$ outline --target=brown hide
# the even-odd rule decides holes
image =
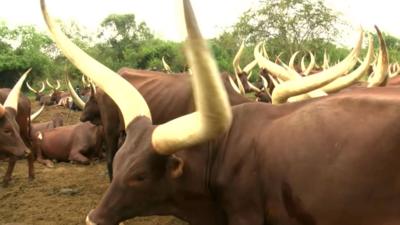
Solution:
[[[400,76],[398,75],[396,76],[395,76],[391,78],[388,79],[387,86],[396,86],[400,85]]]
[[[40,99],[39,101],[40,105],[44,105],[48,106],[56,104],[55,103],[55,102],[51,100],[51,95],[43,95]]]
[[[69,92],[60,91],[56,90],[54,90],[51,96],[51,100],[53,103],[54,104],[58,104],[59,102],[62,98],[70,96]]]
[[[150,109],[152,115],[153,123],[160,124],[194,111],[194,103],[192,95],[192,90],[190,80],[190,75],[186,74],[168,74],[161,72],[139,70],[128,68],[122,68],[117,72],[137,88],[146,101]],[[112,173],[112,160],[118,148],[119,135],[124,129],[123,123],[120,116],[120,112],[116,104],[102,90],[98,90],[94,99],[92,96],[86,105],[81,117],[81,121],[91,121],[95,124],[101,123],[104,127],[105,136],[107,148],[106,153],[108,170],[111,179]],[[228,79],[229,74],[223,73],[222,76],[231,105],[241,104],[247,102],[251,101],[235,92],[231,86]]]
[[[113,225],[129,218],[140,216],[172,214],[185,220],[192,225],[264,225],[268,224],[285,225],[388,225],[400,224],[400,151],[398,147],[400,143],[400,90],[396,88],[361,88],[350,92],[340,93],[296,103],[277,105],[249,103],[233,107],[233,122],[230,130],[215,140],[195,146],[171,156],[158,155],[151,145],[151,136],[155,126],[145,117],[138,117],[128,125],[126,141],[115,156],[114,171],[114,179],[98,206],[90,215],[91,220],[97,224]]]
[[[21,94],[19,98],[18,105],[17,113],[15,116],[15,111],[11,109],[7,109],[7,113],[5,117],[0,118],[0,129],[4,129],[4,127],[12,127],[13,133],[12,131],[13,142],[1,143],[0,151],[3,150],[11,154],[9,161],[8,168],[2,184],[6,187],[11,179],[11,177],[17,158],[14,156],[22,156],[28,152],[31,146],[30,139],[30,121],[31,107],[29,99],[25,96]],[[33,169],[33,158],[32,154],[29,154],[28,161],[28,168],[29,178],[32,179],[34,178]],[[0,90],[0,101],[3,105],[11,90],[12,89],[4,88]],[[2,137],[3,133],[0,135],[0,139],[6,141],[6,137]],[[15,150],[6,150],[9,149],[13,149],[15,146]]]
[[[51,121],[38,123],[33,123],[31,126],[31,130],[30,135],[32,139],[36,136],[36,132],[40,131],[44,131],[50,129],[58,127],[63,126],[63,119],[61,114],[56,114]]]
[[[59,127],[42,131],[36,133],[34,140],[35,140],[35,144],[43,156],[49,159],[54,159],[60,161],[73,161],[84,164],[90,163],[88,157],[93,155],[100,156],[103,139],[103,131],[101,126],[94,125],[89,122],[81,123],[81,122],[74,125]]]

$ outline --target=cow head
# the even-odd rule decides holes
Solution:
[[[101,123],[100,109],[99,108],[96,97],[96,93],[95,88],[92,84],[91,86],[90,97],[88,101],[87,101],[83,110],[81,114],[80,121],[84,122],[89,121],[93,124],[96,125],[100,125]]]
[[[58,79],[57,82],[57,86],[52,85],[48,80],[47,78],[46,81],[47,84],[53,91],[51,95],[51,96],[50,100],[54,103],[57,104],[63,96],[63,92],[59,90],[61,86],[60,82],[59,81]]]
[[[30,70],[28,70],[19,80],[9,94],[4,104],[5,105],[0,104],[0,150],[11,155],[22,156],[30,153],[30,150],[26,146],[20,136],[19,126],[16,121],[16,117],[18,105],[18,101],[21,87],[26,77]]]
[[[40,101],[41,97],[45,95],[44,94],[43,91],[45,90],[45,86],[44,82],[41,82],[42,86],[40,90],[37,90],[31,87],[27,81],[26,84],[26,85],[30,91],[32,91],[35,95],[35,99],[36,101]]]
[[[168,201],[175,190],[173,183],[178,183],[177,178],[181,177],[185,170],[183,161],[173,155],[177,151],[187,149],[215,138],[227,130],[230,126],[232,118],[228,97],[223,87],[216,64],[197,26],[192,9],[188,0],[183,0],[184,12],[188,34],[186,53],[193,76],[191,80],[193,87],[197,111],[175,119],[159,126],[152,125],[150,111],[144,99],[136,89],[123,78],[103,65],[93,59],[81,50],[66,37],[47,14],[43,0],[41,0],[42,11],[47,24],[55,42],[68,59],[110,96],[120,109],[123,117],[127,136],[125,142],[117,153],[114,163],[115,175],[111,184],[98,207],[87,217],[87,224],[116,224],[125,219],[143,215],[170,213],[169,209],[173,209],[173,203]]]

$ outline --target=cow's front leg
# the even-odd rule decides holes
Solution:
[[[15,166],[17,159],[15,156],[10,156],[8,163],[8,167],[5,175],[3,181],[3,187],[7,187],[8,185],[11,180],[12,173],[15,167]]]
[[[27,159],[28,167],[28,178],[30,181],[34,180],[35,176],[34,178],[34,156],[32,152],[28,155]]]
[[[46,166],[51,168],[54,167],[54,163],[50,160],[44,159],[41,148],[39,146],[37,149],[37,161],[42,164]]]
[[[87,165],[90,163],[89,159],[80,152],[82,151],[71,151],[69,158],[70,161],[76,162]]]

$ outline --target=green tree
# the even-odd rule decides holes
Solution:
[[[154,37],[145,23],[136,23],[135,15],[131,14],[125,14],[121,15],[113,14],[103,20],[101,24],[101,30],[98,37],[105,42],[96,46],[97,48],[96,52],[101,54],[100,57],[107,65],[114,69],[117,69],[123,66],[130,60],[126,58],[126,52],[133,51],[138,48],[143,41],[150,40]]]
[[[273,56],[282,52],[287,53],[281,57],[287,61],[291,54],[298,50],[309,50],[313,51],[323,49],[329,43],[339,37],[337,25],[341,23],[338,13],[325,6],[323,0],[261,0],[259,8],[248,10],[242,15],[238,23],[233,26],[233,33],[239,40],[249,36],[249,42],[254,43],[263,40],[267,40],[267,47]],[[318,39],[319,46],[313,46],[319,49],[308,49],[306,44]]]

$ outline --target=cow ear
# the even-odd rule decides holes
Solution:
[[[167,171],[170,176],[171,177],[175,179],[180,177],[183,173],[183,171],[184,163],[182,159],[174,155],[171,155],[169,158],[169,160],[167,166]]]

